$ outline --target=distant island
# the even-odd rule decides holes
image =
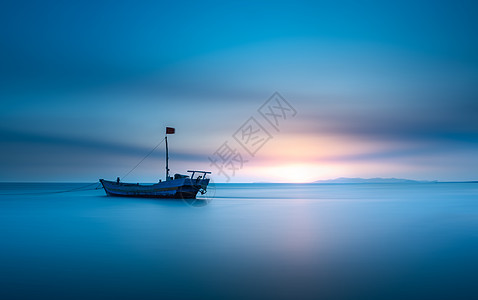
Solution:
[[[324,180],[319,180],[312,182],[315,183],[433,183],[438,181],[420,181],[407,179],[393,178],[352,178],[340,177],[340,178]]]

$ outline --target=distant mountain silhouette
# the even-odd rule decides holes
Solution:
[[[424,183],[437,182],[435,181],[420,181],[407,179],[391,178],[367,178],[369,179],[363,178],[350,178],[340,177],[340,178],[325,180],[318,180],[313,182],[316,183]]]

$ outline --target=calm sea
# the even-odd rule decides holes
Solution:
[[[103,190],[76,191],[51,195],[45,192],[78,188],[86,184],[37,184],[2,183],[0,189],[0,299],[478,299],[478,183],[380,184],[218,184],[214,199],[205,205],[174,200],[160,200],[106,197]]]

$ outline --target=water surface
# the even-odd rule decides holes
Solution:
[[[86,184],[37,184],[1,183],[0,188],[0,294],[0,299],[82,299],[105,298],[128,299],[375,299],[474,299],[478,293],[478,183],[386,184],[218,184],[215,198],[206,206],[194,207],[180,200],[163,200],[107,197],[102,190],[76,191],[52,195],[45,192],[78,188]]]

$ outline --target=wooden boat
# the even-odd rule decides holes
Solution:
[[[107,195],[112,196],[138,197],[163,198],[195,199],[198,192],[202,194],[206,193],[210,179],[205,177],[212,172],[193,170],[186,171],[192,174],[188,175],[175,174],[173,178],[169,176],[168,153],[167,134],[175,134],[175,129],[167,126],[165,139],[166,145],[166,180],[153,184],[125,183],[120,181],[119,176],[116,181],[110,181],[102,179],[99,180],[103,187]]]

